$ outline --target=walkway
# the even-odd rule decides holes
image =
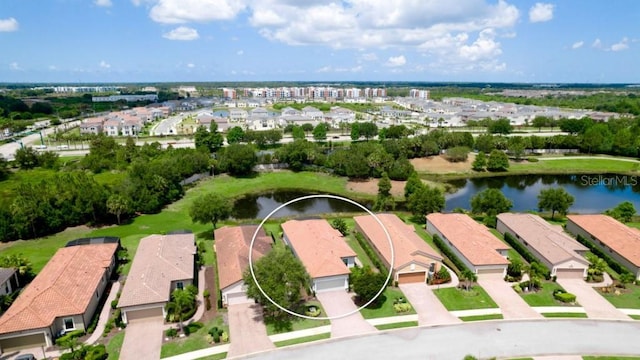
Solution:
[[[110,318],[111,306],[111,302],[116,299],[117,294],[120,290],[120,283],[121,282],[117,281],[112,282],[110,291],[108,296],[100,313],[98,323],[94,331],[91,335],[85,342],[85,344],[91,345],[101,338],[106,324]]]
[[[432,290],[422,283],[415,283],[411,284],[400,284],[399,287],[417,312],[418,316],[418,323],[420,326],[429,325],[451,324],[460,323],[460,319],[450,313],[439,300],[435,295]]]
[[[497,276],[492,274],[483,275],[478,276],[478,284],[484,289],[500,308],[504,319],[536,319],[544,317],[529,306],[511,287],[511,285],[503,280],[502,275]]]
[[[629,320],[630,318],[622,312],[616,308],[587,283],[580,279],[557,279],[557,282],[568,292],[576,295],[577,301],[584,309],[589,318],[598,319],[606,319]]]
[[[233,304],[228,306],[228,317],[230,336],[230,343],[228,351],[228,357],[234,357],[241,356],[267,350],[274,349],[275,347],[267,335],[266,327],[263,320],[262,311],[261,306],[251,303]]]
[[[331,337],[334,338],[355,335],[359,335],[378,331],[375,327],[368,323],[364,319],[351,298],[352,294],[348,293],[343,290],[336,290],[317,293],[316,297],[321,303],[328,317],[339,317],[335,319],[331,319]],[[356,311],[354,313],[345,317],[343,315]]]

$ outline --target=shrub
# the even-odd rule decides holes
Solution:
[[[80,337],[84,335],[86,331],[82,330],[75,330],[70,332],[69,332],[62,336],[61,336],[55,340],[56,345],[59,346],[64,346],[64,345],[67,341],[71,339]]]
[[[430,279],[430,284],[434,285],[446,283],[451,281],[451,276],[448,270],[445,266],[441,266],[438,272],[435,273],[432,279]]]
[[[110,304],[111,308],[115,310],[116,309],[118,304],[118,300],[116,299],[114,300],[112,300]]]
[[[198,292],[198,288],[195,285],[191,284],[186,287],[186,291],[190,292],[192,295],[197,296]]]
[[[554,295],[554,298],[564,303],[571,303],[575,302],[576,298],[577,297],[573,294],[564,292],[559,292]]]
[[[177,335],[177,329],[173,328],[169,328],[171,329],[167,329],[165,332],[166,337],[173,338],[175,338]]]
[[[314,305],[312,305],[306,307],[305,315],[308,316],[312,317],[316,317],[320,315],[321,311],[319,307]]]
[[[393,304],[394,310],[398,313],[402,313],[411,311],[412,307],[410,304],[406,303],[399,303],[394,305]]]
[[[371,247],[369,243],[365,240],[363,235],[359,233],[355,233],[355,237],[358,242],[372,262],[375,267],[382,273],[387,274],[388,270]]]
[[[463,162],[467,160],[469,152],[470,152],[470,148],[463,146],[455,146],[457,147],[453,147],[446,150],[445,157],[449,162]]]
[[[550,279],[550,270],[536,259],[530,251],[521,243],[517,240],[509,233],[505,232],[504,235],[504,240],[524,258],[528,262],[533,266],[535,262],[539,268],[543,270],[544,274],[543,274],[545,278]]]
[[[84,356],[84,360],[105,360],[109,357],[108,356],[105,345],[101,344],[100,345],[96,345],[89,348],[86,352]]]
[[[229,340],[229,336],[226,331],[225,333],[224,330],[221,335],[221,341],[224,342],[228,342]]]
[[[434,243],[440,250],[455,266],[460,272],[464,272],[466,270],[470,270],[466,266],[451,250],[436,233],[435,235],[434,233],[433,238]]]
[[[621,265],[607,254],[602,251],[591,242],[586,239],[581,235],[577,235],[576,240],[587,247],[588,247],[591,252],[597,256],[605,260],[609,267],[619,274],[627,273],[630,271]]]
[[[532,157],[528,157],[527,160],[529,162],[538,162],[539,160],[538,158]]]
[[[204,324],[200,322],[193,322],[184,326],[185,331],[187,328],[189,333],[194,333],[204,326]]]
[[[522,287],[518,284],[513,285],[513,290],[517,293],[522,293]]]

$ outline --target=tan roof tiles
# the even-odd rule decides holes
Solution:
[[[172,281],[193,279],[194,275],[195,236],[191,233],[185,234],[159,235],[151,235],[141,239],[117,306],[123,307],[146,304],[166,302],[170,300],[170,291]]]
[[[254,234],[258,225],[243,225],[245,226],[223,227],[215,230],[215,249],[217,256],[219,284],[221,290],[242,280],[244,271],[248,268],[249,262],[249,248]],[[253,247],[252,260],[254,262],[264,255],[271,249],[272,243],[271,237],[267,236],[263,228],[261,228],[256,237]]]
[[[114,257],[118,244],[92,244],[67,247],[59,249],[36,277],[23,291],[8,310],[0,318],[0,334],[41,328],[51,326],[56,318],[66,316],[82,314],[86,311],[95,293]]]
[[[349,274],[350,271],[341,258],[352,257],[356,256],[355,252],[349,247],[339,232],[331,227],[331,226],[325,219],[314,219],[312,220],[291,220],[282,224],[284,233],[294,251],[305,267],[310,276],[314,278]]]

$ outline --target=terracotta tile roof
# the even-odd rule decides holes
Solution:
[[[427,221],[440,231],[461,254],[474,266],[485,265],[498,265],[509,264],[508,260],[498,253],[498,250],[505,250],[511,248],[495,236],[484,226],[479,224],[466,214],[451,213],[451,214],[434,213],[427,216]]]
[[[51,326],[56,318],[84,313],[93,298],[100,283],[115,254],[118,244],[92,244],[67,247],[59,249],[35,278],[22,292],[11,306],[0,318],[0,334],[43,328]]]
[[[152,235],[141,239],[139,244],[118,303],[119,307],[165,302],[169,301],[171,282],[181,280],[193,279],[194,275],[195,236],[191,233],[186,234]]]
[[[568,219],[595,237],[607,246],[636,266],[640,267],[640,231],[629,227],[609,216],[598,214],[591,214],[589,215],[567,215]]]
[[[4,283],[12,277],[16,271],[12,268],[0,268],[0,284],[2,284]]]
[[[415,233],[415,228],[412,226],[403,222],[400,218],[393,214],[375,214],[387,230],[392,241],[394,249],[394,270],[400,269],[412,262],[419,263],[427,267],[431,261],[427,262],[423,261],[425,257],[441,262],[443,258]],[[355,221],[389,265],[391,262],[391,253],[387,237],[383,229],[373,216],[367,215],[354,217]]]
[[[243,225],[245,226],[223,227],[215,230],[215,243],[214,247],[217,255],[217,260],[219,284],[221,290],[242,280],[244,271],[248,268],[249,262],[249,249],[253,235],[256,231],[257,225]],[[262,227],[258,233],[253,247],[252,260],[254,262],[267,253],[272,247],[272,238],[267,235]]]
[[[582,257],[575,251],[588,251],[588,248],[581,244],[557,227],[550,224],[538,215],[528,214],[502,213],[496,218],[516,233],[551,264],[559,264],[570,259],[574,259],[587,265],[589,263]]]
[[[305,267],[310,276],[314,278],[349,274],[350,270],[341,259],[347,257],[356,257],[355,253],[347,244],[340,232],[332,228],[330,224],[324,219],[314,219],[312,220],[291,220],[282,224],[282,228],[295,252]]]

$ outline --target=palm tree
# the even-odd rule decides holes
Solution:
[[[477,275],[473,272],[469,270],[464,270],[461,274],[460,276],[463,281],[464,286],[463,284],[465,290],[469,291],[471,289],[473,282],[474,284],[477,280]]]
[[[166,309],[167,311],[173,319],[178,321],[179,328],[182,333],[183,330],[183,317],[184,313],[192,309],[195,304],[195,296],[191,292],[181,289],[175,289],[172,294],[172,301],[167,304]]]

